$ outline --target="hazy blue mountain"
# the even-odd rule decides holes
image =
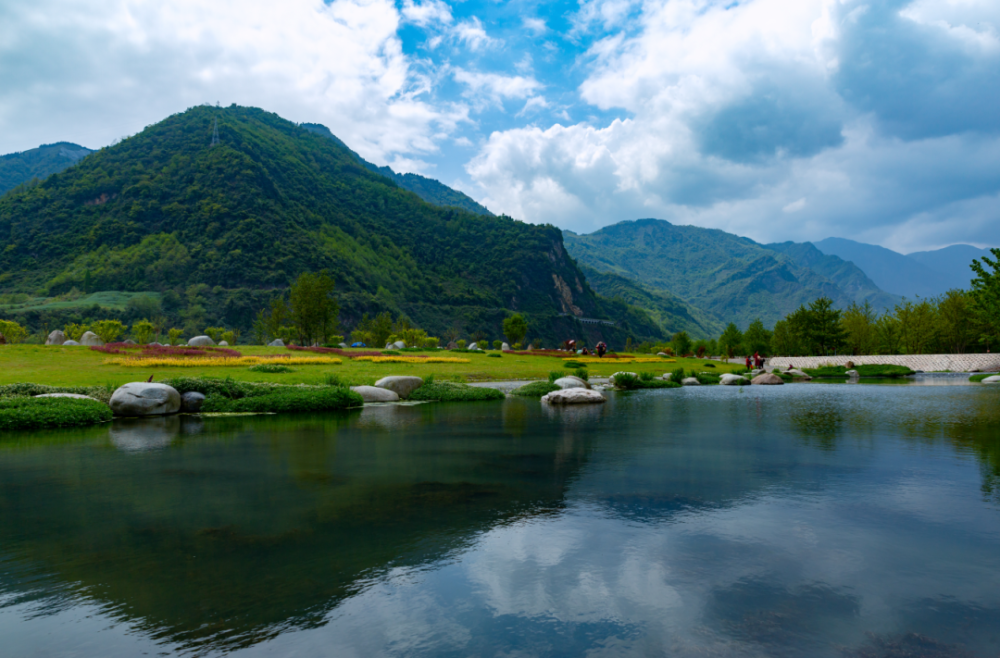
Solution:
[[[991,255],[987,249],[982,249],[969,245],[959,244],[932,251],[914,252],[906,255],[910,258],[915,260],[937,272],[941,277],[941,281],[948,289],[957,288],[969,288],[970,282],[974,275],[970,268],[971,262],[975,259]]]
[[[401,174],[396,172],[387,166],[380,167],[365,160],[334,135],[327,127],[320,124],[303,123],[299,125],[305,129],[333,140],[344,148],[351,152],[366,168],[394,180],[401,187],[415,193],[429,203],[440,206],[449,206],[461,208],[475,213],[490,216],[494,216],[492,212],[462,192],[453,189],[433,179],[411,173]]]
[[[856,265],[837,256],[825,254],[809,242],[804,243],[784,242],[764,245],[765,247],[782,253],[794,259],[797,263],[814,271],[834,283],[849,296],[859,303],[867,301],[879,309],[889,309],[902,299],[881,289]]]
[[[21,184],[36,179],[45,179],[53,173],[57,173],[80,161],[84,157],[93,152],[89,149],[69,142],[59,142],[20,152],[0,156],[0,195]]]
[[[830,238],[813,243],[825,254],[834,255],[854,263],[881,289],[894,294],[909,297],[933,297],[955,287],[968,288],[972,275],[968,267],[968,261],[956,257],[968,252],[962,249],[956,250],[947,249],[921,253],[918,257],[904,255],[880,246],[866,244],[843,238]],[[941,251],[947,252],[940,256]]]
[[[579,235],[564,230],[564,240],[567,250],[580,264],[601,272],[614,274],[637,282],[649,292],[670,294],[724,322],[733,321],[744,328],[758,316],[769,326],[798,307],[822,296],[829,296],[840,308],[867,298],[881,307],[894,302],[894,298],[879,290],[861,273],[849,264],[832,260],[806,247],[784,246],[792,256],[750,240],[718,230],[674,225],[662,220],[643,219],[622,222],[588,235]],[[814,262],[832,277],[842,282],[844,287],[803,263]]]

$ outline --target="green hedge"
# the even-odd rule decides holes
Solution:
[[[854,368],[858,373],[859,377],[866,378],[884,377],[895,378],[916,374],[909,367],[894,365],[874,365],[861,365]],[[814,378],[838,378],[847,377],[848,368],[841,366],[825,366],[825,367],[809,369],[803,368],[802,371]]]
[[[237,381],[232,379],[179,377],[166,380],[163,383],[174,388],[182,395],[188,392],[199,392],[207,397],[216,396],[232,399],[237,399],[267,395],[293,386],[271,383],[245,382]]]
[[[671,380],[651,379],[645,379],[625,374],[618,374],[614,379],[614,387],[621,390],[657,389],[676,388],[680,388],[681,384]]]
[[[248,370],[253,372],[257,372],[273,374],[294,372],[294,370],[288,366],[277,364],[262,363],[257,365],[251,366]]]
[[[112,420],[112,412],[106,404],[92,400],[65,398],[8,397],[0,400],[0,431],[88,426]]]
[[[0,398],[25,397],[33,397],[39,395],[55,393],[69,393],[90,396],[107,404],[116,387],[112,385],[81,387],[60,387],[29,383],[15,383],[0,386]]]
[[[334,411],[363,406],[363,397],[346,387],[325,387],[321,388],[285,387],[285,389],[251,397],[244,397],[235,399],[219,394],[207,396],[200,411],[207,413],[220,412],[273,412],[290,413]]]
[[[560,387],[545,381],[539,381],[524,385],[512,391],[512,395],[526,397],[540,398],[549,393],[560,389]]]
[[[485,387],[474,387],[463,384],[449,382],[435,383],[426,383],[411,394],[408,399],[419,401],[480,401],[501,400],[506,398],[504,393],[496,389]]]
[[[981,374],[972,375],[969,380],[971,382],[981,382],[987,378],[995,375],[998,373],[985,373]]]

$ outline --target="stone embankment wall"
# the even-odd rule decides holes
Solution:
[[[966,372],[977,370],[981,372],[1000,372],[1000,354],[941,354],[939,355],[890,355],[856,356],[796,357],[769,357],[766,362],[767,367],[779,367],[786,368],[790,365],[800,368],[813,368],[828,364],[837,365],[844,365],[850,360],[856,365],[883,365],[887,364],[906,366],[914,370],[929,372],[941,371]]]

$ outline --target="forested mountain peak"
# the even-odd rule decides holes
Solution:
[[[0,156],[0,196],[19,185],[37,179],[42,179],[67,168],[78,162],[94,151],[71,142],[57,142],[52,144],[46,144],[34,149]]]
[[[0,281],[6,290],[56,293],[71,289],[168,291],[199,284],[226,289],[281,289],[302,271],[330,270],[341,294],[403,311],[435,332],[447,323],[476,315],[502,318],[507,309],[557,317],[560,313],[600,318],[608,312],[564,249],[559,229],[431,205],[364,166],[347,146],[257,108],[200,106],[172,116],[115,145],[93,153],[71,169],[0,198]],[[212,137],[217,122],[218,144]]]

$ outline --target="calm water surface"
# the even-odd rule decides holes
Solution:
[[[0,655],[20,657],[130,657],[142,655],[337,656],[996,656],[1000,654],[1000,389],[983,386],[794,386],[739,388],[710,387],[618,394],[600,408],[546,410],[536,401],[379,407],[328,416],[182,417],[44,434],[8,434],[0,438]]]

